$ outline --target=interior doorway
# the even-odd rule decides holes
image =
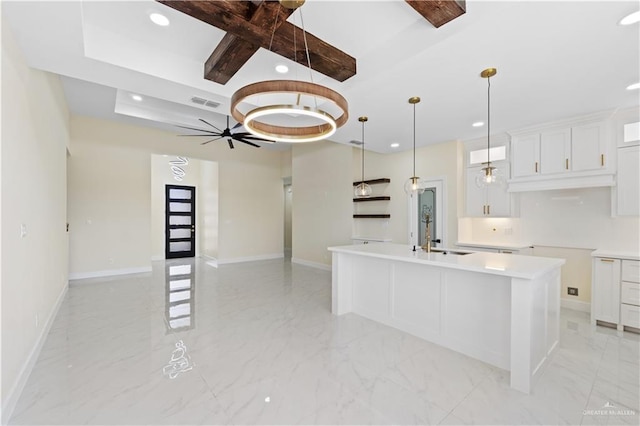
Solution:
[[[409,244],[419,246],[423,245],[425,241],[426,221],[425,215],[429,214],[431,233],[432,246],[446,246],[447,242],[445,232],[446,229],[445,194],[444,190],[445,186],[444,177],[425,181],[422,187],[425,191],[417,196],[409,195],[408,199],[409,223]]]
[[[283,187],[284,193],[284,259],[291,259],[292,255],[292,186],[290,178],[288,180],[284,178],[284,183]]]
[[[195,187],[190,186],[172,185],[165,185],[165,255],[166,259],[177,258],[194,257],[196,238]]]

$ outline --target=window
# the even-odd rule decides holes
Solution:
[[[469,164],[472,165],[479,164],[487,162],[487,149],[474,150],[469,152]],[[506,146],[498,146],[490,148],[489,152],[490,156],[490,161],[498,161],[506,159]]]

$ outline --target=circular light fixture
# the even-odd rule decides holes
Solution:
[[[286,65],[282,64],[280,64],[275,67],[276,72],[283,74],[287,73],[289,70],[289,69]]]
[[[393,143],[389,145],[391,146],[389,147],[393,148],[397,148],[401,145],[398,143]]]
[[[311,142],[324,139],[334,134],[337,128],[345,124],[348,118],[348,103],[342,95],[326,87],[313,83],[291,80],[271,80],[251,84],[243,87],[234,93],[231,99],[231,113],[235,120],[244,124],[247,131],[255,136],[280,142]],[[237,107],[248,97],[293,93],[298,95],[298,100],[303,95],[321,99],[330,102],[341,110],[342,114],[336,118],[321,109],[306,106],[285,104],[271,105],[256,108],[244,114]],[[322,124],[302,126],[287,126],[272,124],[257,119],[263,117],[279,115],[288,114],[293,118],[297,116],[311,117],[319,120]]]
[[[640,82],[636,82],[638,83],[634,83],[626,87],[627,90],[635,90],[640,89]]]
[[[288,9],[296,9],[302,6],[305,2],[305,0],[279,0],[279,3],[284,7]]]
[[[640,11],[636,11],[626,16],[620,20],[619,24],[624,26],[629,25],[640,22]]]
[[[131,97],[134,101],[139,102],[141,102],[143,100],[142,96],[141,96],[137,94],[132,94]]]
[[[472,126],[475,127],[480,127],[484,126],[484,122],[482,121],[479,121],[472,123]]]
[[[168,26],[170,23],[169,19],[165,16],[159,13],[154,12],[149,15],[150,20],[154,23],[159,26]]]

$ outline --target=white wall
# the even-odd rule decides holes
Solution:
[[[352,202],[352,147],[323,141],[319,142],[294,145],[292,157],[292,190],[293,194],[292,217],[292,260],[327,266],[331,265],[331,256],[327,250],[329,246],[350,244],[353,211]]]
[[[61,300],[67,288],[68,242],[66,231],[66,151],[69,140],[68,113],[61,85],[57,76],[28,68],[7,26],[2,24],[2,93],[1,170],[2,192],[1,242],[2,366],[2,420],[5,424],[24,385]],[[26,227],[26,235],[21,237],[21,224]]]
[[[218,258],[218,245],[219,231],[218,227],[219,207],[219,194],[218,163],[211,161],[200,161],[200,177],[198,185],[198,196],[200,201],[197,205],[199,229],[198,233],[200,237],[200,255],[213,258]]]
[[[149,267],[152,254],[151,243],[151,154],[183,155],[187,157],[218,162],[219,229],[217,257],[220,262],[249,258],[281,256],[283,252],[283,227],[284,203],[281,174],[282,152],[251,148],[239,143],[235,150],[229,150],[226,143],[202,145],[191,138],[179,138],[173,133],[74,115],[71,120],[71,157],[69,163],[69,213],[72,230],[70,256],[71,273],[79,274],[106,271],[124,271]],[[205,253],[215,253],[216,246],[205,248]]]

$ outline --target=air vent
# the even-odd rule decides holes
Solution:
[[[364,142],[356,140],[352,140],[348,143],[359,146],[364,144],[362,143]]]
[[[196,104],[201,105],[212,108],[216,108],[220,106],[220,103],[202,98],[193,96],[191,99],[191,101]]]

